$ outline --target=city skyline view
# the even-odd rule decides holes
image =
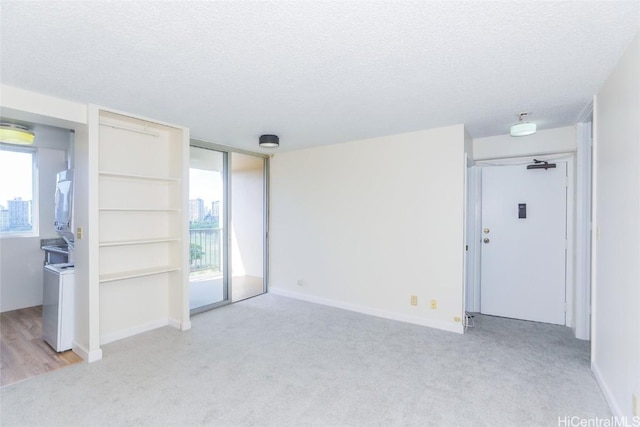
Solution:
[[[214,171],[190,168],[189,195],[189,200],[202,199],[205,204],[210,206],[213,201],[222,201],[222,178],[220,172]]]
[[[33,229],[32,219],[33,195],[33,153],[24,151],[0,150],[0,232],[8,232],[29,231]]]
[[[7,209],[7,201],[17,198],[24,200],[33,200],[32,169],[32,153],[19,151],[2,150],[0,153],[0,205]]]
[[[190,222],[196,222],[203,221],[209,214],[212,221],[214,216],[217,222],[219,220],[220,208],[223,199],[222,194],[222,177],[219,171],[215,171],[190,168],[189,197],[189,218]],[[217,208],[213,207],[217,204]]]

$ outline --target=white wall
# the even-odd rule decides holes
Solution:
[[[595,148],[595,221],[597,233],[594,237],[595,262],[594,301],[592,351],[592,368],[615,415],[632,417],[632,393],[640,398],[640,178],[639,76],[640,72],[640,43],[637,35],[627,51],[597,95],[594,112]]]
[[[42,304],[42,290],[44,252],[40,248],[40,238],[58,238],[53,226],[54,219],[54,198],[57,172],[66,169],[66,161],[67,151],[70,146],[70,132],[67,130],[37,125],[34,129],[36,136],[34,146],[37,150],[38,184],[38,223],[39,235],[27,237],[0,238],[0,312],[9,311]]]
[[[34,306],[41,305],[43,300],[43,265],[44,255],[39,246],[39,237],[24,237],[18,238],[0,239],[0,298],[1,302],[0,311],[4,312]]]
[[[271,160],[270,251],[270,291],[385,317],[461,332],[463,288],[464,172],[464,126],[447,127],[277,154]],[[410,306],[410,295],[418,295],[418,306]],[[438,300],[438,310],[429,309],[430,299]]]
[[[0,115],[4,117],[9,117],[33,123],[77,130],[79,124],[86,124],[87,118],[87,110],[86,105],[6,85],[0,85],[1,100],[0,111]]]
[[[482,138],[473,139],[473,160],[515,157],[533,155],[562,153],[575,151],[577,147],[575,132],[575,128],[571,126],[569,127],[557,128],[537,131],[537,133],[529,136],[519,137],[512,137],[508,134]]]

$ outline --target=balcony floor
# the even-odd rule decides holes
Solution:
[[[223,278],[221,273],[216,271],[207,271],[195,274],[190,277],[190,309],[196,308],[222,301],[223,299]],[[263,278],[254,276],[245,275],[232,277],[231,290],[231,300],[234,302],[247,298],[258,295],[264,292],[263,285]]]

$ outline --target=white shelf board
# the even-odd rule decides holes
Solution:
[[[180,209],[175,209],[153,208],[99,208],[99,211],[108,211],[135,212],[180,212]]]
[[[158,238],[156,239],[145,239],[133,240],[111,241],[103,241],[99,243],[99,247],[123,246],[128,245],[140,245],[147,244],[164,243],[178,241],[181,239],[177,238]]]
[[[98,280],[102,283],[128,279],[147,276],[166,273],[174,271],[178,271],[181,269],[179,267],[171,266],[165,266],[161,267],[146,269],[134,270],[118,272],[115,273],[101,274]]]
[[[151,176],[145,175],[129,174],[114,172],[104,171],[100,171],[99,174],[100,176],[109,177],[114,177],[131,179],[142,180],[160,181],[175,182],[180,182],[181,180],[180,178],[160,176]]]

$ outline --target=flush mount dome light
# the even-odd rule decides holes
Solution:
[[[0,142],[7,143],[15,144],[28,145],[33,144],[34,139],[35,135],[30,129],[25,126],[12,123],[0,123]]]
[[[510,135],[513,137],[525,136],[535,134],[537,130],[537,127],[535,123],[530,123],[524,121],[526,117],[530,114],[525,112],[518,115],[519,119],[518,123],[511,126],[510,129]]]
[[[261,135],[259,139],[259,143],[260,147],[269,148],[275,148],[279,147],[279,137],[276,135],[272,135],[268,134],[266,135]]]

